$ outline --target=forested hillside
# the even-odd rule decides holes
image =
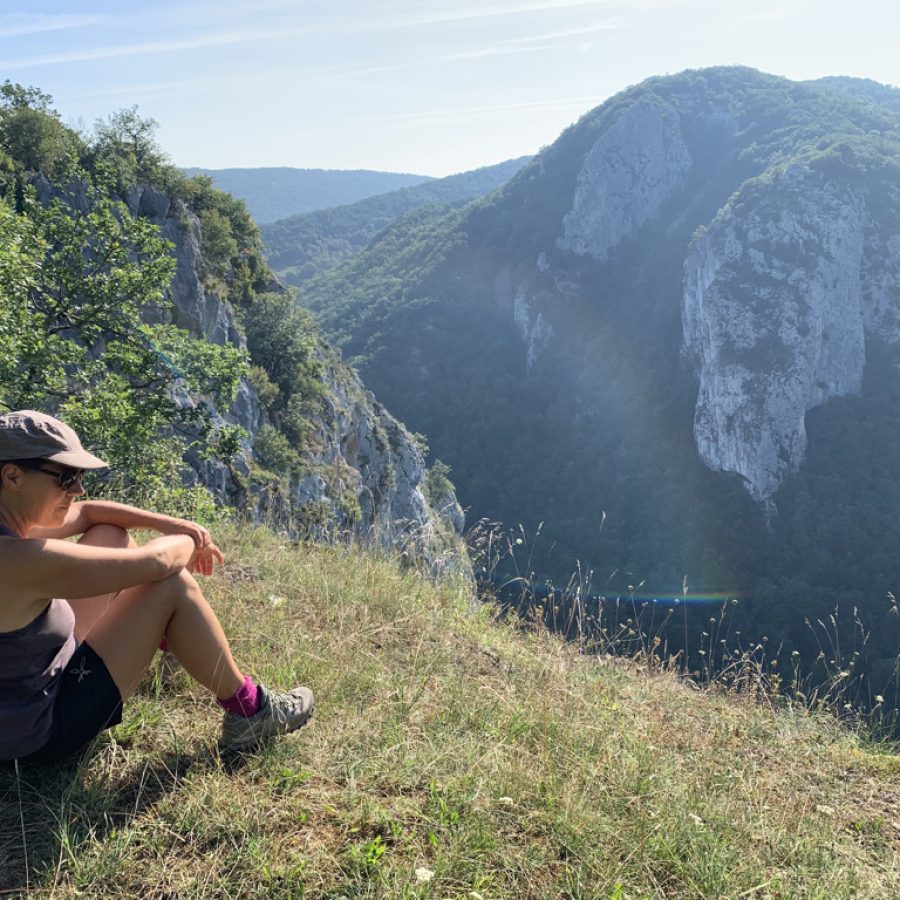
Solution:
[[[242,202],[214,188],[207,177],[189,178],[169,164],[154,138],[155,123],[131,108],[112,115],[87,136],[66,128],[43,92],[7,82],[0,87],[0,399],[3,408],[38,408],[54,412],[75,427],[88,445],[112,464],[110,477],[90,483],[89,493],[112,496],[207,520],[231,512],[269,523],[294,535],[328,538],[354,535],[422,557],[436,569],[455,564],[463,518],[445,474],[426,472],[423,441],[415,438],[376,401],[320,335],[309,313],[299,308],[265,265],[257,228]]]
[[[262,226],[261,233],[269,263],[287,283],[299,284],[322,270],[335,265],[367,246],[376,235],[404,213],[429,204],[452,205],[471,200],[488,193],[504,184],[528,161],[529,156],[379,195],[351,204],[291,217]]]
[[[354,260],[305,284],[299,295],[379,394],[448,462],[471,519],[486,517],[523,529],[519,572],[564,583],[574,571],[593,593],[624,597],[658,621],[679,601],[699,630],[728,607],[728,643],[760,641],[821,674],[828,666],[864,676],[860,697],[872,699],[894,690],[900,621],[891,595],[900,585],[900,446],[895,439],[900,405],[900,203],[900,129],[895,90],[846,80],[802,84],[736,68],[705,70],[651,80],[617,95],[570,128],[496,195],[452,212],[410,212]],[[668,646],[679,647],[688,633],[680,610]],[[726,643],[705,648],[719,665]]]
[[[285,167],[208,169],[193,167],[184,169],[185,174],[192,177],[199,175],[210,178],[215,187],[243,201],[256,222],[262,224],[320,209],[354,203],[365,198],[430,181],[429,176],[364,170],[342,170],[302,169]]]

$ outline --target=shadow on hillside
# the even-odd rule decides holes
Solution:
[[[214,751],[183,752],[176,749],[150,758],[130,751],[125,760],[103,757],[111,746],[100,744],[82,755],[55,766],[28,766],[18,769],[0,767],[0,896],[19,896],[55,887],[68,858],[74,857],[85,843],[101,841],[153,807],[164,797],[177,790],[189,770],[225,768],[231,771],[243,766],[243,758],[221,760]]]

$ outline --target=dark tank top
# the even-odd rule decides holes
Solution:
[[[60,686],[60,677],[76,648],[74,633],[75,618],[71,608],[65,600],[53,599],[35,619],[20,629],[0,633],[0,760],[10,760],[23,757],[41,748],[50,737],[54,702]],[[0,525],[0,535],[14,537],[19,536]]]

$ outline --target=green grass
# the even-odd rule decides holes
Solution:
[[[308,683],[318,696],[316,718],[300,732],[240,760],[221,759],[214,750],[220,712],[182,673],[154,669],[114,733],[100,739],[82,760],[67,767],[0,774],[0,886],[15,894],[66,897],[429,897],[510,898],[900,897],[900,759],[824,718],[723,692],[702,691],[626,661],[592,657],[540,630],[527,633],[495,620],[491,608],[474,609],[466,583],[438,584],[358,549],[292,545],[262,530],[225,530],[221,536],[228,564],[205,584],[245,669],[276,688]]]

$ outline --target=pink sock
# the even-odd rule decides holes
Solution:
[[[217,698],[218,704],[228,711],[244,717],[250,717],[257,713],[260,707],[260,700],[257,686],[249,676],[245,676],[243,685],[229,698],[225,699]]]

